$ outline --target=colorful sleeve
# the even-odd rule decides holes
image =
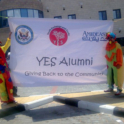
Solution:
[[[0,71],[4,71],[6,67],[4,62],[0,57]]]
[[[123,60],[123,54],[121,49],[119,47],[117,50],[116,58],[117,60],[116,65],[118,65],[122,66]]]
[[[11,41],[8,37],[6,43],[6,44],[0,48],[2,49],[5,54],[8,48],[9,48],[11,44]]]

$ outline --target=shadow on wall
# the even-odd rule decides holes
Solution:
[[[124,56],[124,37],[120,37],[122,38],[118,38],[116,39],[121,46],[122,48],[123,54]]]
[[[124,56],[124,46],[122,46],[122,51]]]

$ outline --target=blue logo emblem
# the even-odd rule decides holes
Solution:
[[[15,33],[15,38],[18,43],[24,45],[30,43],[33,39],[33,32],[31,28],[27,26],[23,25],[21,25],[17,27]]]

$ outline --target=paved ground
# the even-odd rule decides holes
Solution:
[[[58,96],[62,96],[68,98],[72,98],[85,101],[96,103],[103,105],[108,105],[115,106],[117,107],[124,108],[124,90],[122,94],[123,95],[118,96],[115,96],[113,91],[113,93],[104,93],[104,91],[99,91],[97,92],[91,92],[77,93],[65,94],[61,94]]]
[[[80,109],[78,108],[65,105],[54,102],[51,103],[37,108],[27,111],[23,112],[0,119],[0,124],[124,124],[124,118],[120,118],[112,115],[98,113],[86,110],[87,109]]]
[[[51,94],[58,93],[65,94],[70,93],[74,93],[87,92],[99,90],[104,90],[108,88],[107,84],[105,83],[103,84],[98,84],[84,85],[80,85],[64,86],[57,86],[41,87],[18,87],[18,93],[21,97],[25,97],[35,95]],[[124,84],[123,87],[124,89]]]
[[[123,95],[117,96],[115,96],[113,91],[113,93],[106,93],[102,91],[98,91],[96,92],[90,92],[74,93],[60,94],[55,94],[56,97],[58,95],[58,96],[62,96],[68,98],[72,98],[76,99],[90,102],[95,103],[101,104],[104,105],[109,105],[118,107],[123,108],[124,108],[124,90],[122,94]],[[25,97],[17,97],[14,99],[18,102],[16,103],[22,104],[33,101],[40,99],[42,99],[50,96],[54,96],[54,95],[50,94],[48,95],[44,95]],[[13,104],[5,105],[0,103],[0,110],[3,109],[17,105],[18,104]]]
[[[53,86],[49,87],[51,86],[47,87],[18,87],[18,93],[21,97],[25,96],[23,97],[28,96],[37,95],[50,94],[59,93],[63,94],[64,92],[64,94],[69,93],[76,93],[83,92],[87,92],[95,90],[102,90],[107,89],[107,84],[93,84],[91,85],[81,85],[65,86]]]
[[[49,124],[75,124],[124,124],[124,118],[120,117],[121,118],[112,115],[104,114],[97,113],[83,109],[81,109],[64,105],[57,103],[54,102],[54,103],[47,104],[34,109],[16,114],[0,119],[0,124],[23,124],[27,123],[33,124],[31,123],[42,124],[40,123],[44,124],[48,123]],[[31,101],[45,97],[47,96],[40,96],[38,95],[48,94],[61,93],[62,96],[67,97],[71,97],[82,100],[86,100],[87,102],[88,98],[91,102],[97,102],[105,104],[109,104],[114,105],[120,107],[124,107],[124,102],[123,98],[116,98],[112,97],[115,95],[110,96],[110,94],[106,94],[102,92],[87,92],[90,91],[103,90],[107,88],[107,84],[96,84],[92,85],[84,85],[70,86],[66,86],[56,87],[58,86],[50,87],[40,87],[28,88],[18,87],[18,94],[21,96],[16,98],[16,100],[20,103],[24,103],[30,101]],[[103,100],[105,99],[108,101],[107,102]],[[4,106],[0,106],[3,108],[4,108]],[[33,96],[34,97],[29,97],[29,96]]]
[[[25,97],[16,97],[15,99],[16,103],[12,104],[7,104],[9,105],[5,104],[7,103],[3,104],[0,102],[0,110],[8,108],[15,106],[19,105],[17,104],[22,104],[30,102],[41,99],[51,96],[53,95],[42,95],[44,96],[39,96]]]

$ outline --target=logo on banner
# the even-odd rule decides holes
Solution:
[[[33,39],[33,32],[31,28],[27,26],[23,25],[21,25],[17,27],[15,33],[15,38],[17,42],[23,45],[30,43]]]
[[[49,34],[49,36],[51,43],[57,46],[61,46],[65,44],[67,42],[69,33],[68,34],[68,30],[66,28],[59,26],[55,26],[57,27],[54,27],[51,29],[50,30],[48,34]]]
[[[83,33],[82,40],[85,41],[92,41],[90,42],[94,41],[98,42],[103,41],[107,41],[106,38],[106,32],[90,32],[84,31]]]

